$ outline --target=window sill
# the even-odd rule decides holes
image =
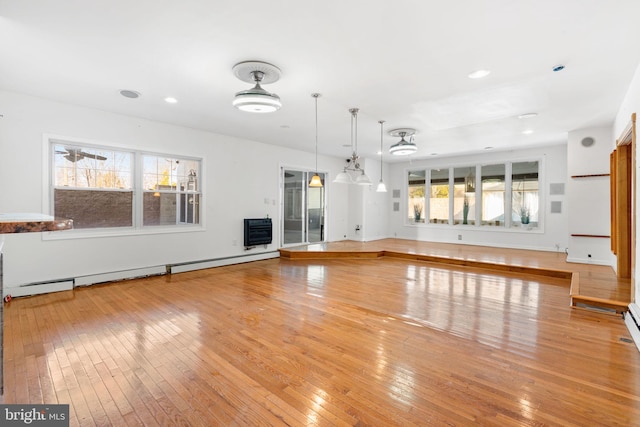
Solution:
[[[199,232],[206,231],[205,227],[201,225],[184,225],[180,226],[168,226],[146,227],[143,229],[125,228],[111,229],[80,229],[52,232],[48,232],[42,233],[42,240],[66,240],[111,237],[120,237],[139,236],[159,234],[169,234],[180,233]]]
[[[509,229],[503,225],[482,225],[464,224],[432,223],[423,223],[409,222],[404,224],[405,227],[415,227],[424,228],[460,230],[461,229],[483,232],[494,232],[517,233],[524,233],[543,234],[544,230],[540,226],[524,227],[520,224],[512,225]]]

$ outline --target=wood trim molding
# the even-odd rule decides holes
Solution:
[[[636,113],[632,113],[630,122],[627,125],[616,142],[616,146],[629,145],[636,140],[636,125],[635,127],[636,119]]]

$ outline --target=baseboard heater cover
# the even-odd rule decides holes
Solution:
[[[164,266],[159,266],[133,269],[129,270],[117,271],[93,275],[81,276],[75,278],[75,286],[86,286],[96,284],[143,277],[166,274],[166,267]]]
[[[197,270],[224,266],[268,259],[279,257],[279,251],[261,252],[260,253],[234,256],[205,260],[166,265],[167,273],[172,274]]]
[[[15,287],[5,287],[3,290],[3,298],[8,295],[15,297],[27,296],[64,291],[73,289],[74,285],[74,279],[65,279],[63,280],[26,284]]]
[[[625,314],[624,319],[627,327],[639,351],[640,351],[640,308],[636,303],[632,303],[628,305],[629,310]]]

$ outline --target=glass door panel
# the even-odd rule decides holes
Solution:
[[[305,227],[304,208],[304,188],[306,187],[305,178],[305,173],[301,171],[284,170],[283,185],[283,244],[289,244],[302,243],[306,241],[304,233]]]
[[[307,229],[308,235],[308,241],[311,243],[315,243],[324,241],[324,196],[325,174],[321,173],[318,173],[322,181],[323,187],[307,187],[308,196],[307,199],[307,209],[308,225]]]
[[[283,204],[282,239],[283,245],[291,245],[309,243],[315,243],[324,241],[325,231],[325,182],[326,174],[318,173],[324,186],[316,188],[307,186],[312,174],[311,172],[283,169]]]

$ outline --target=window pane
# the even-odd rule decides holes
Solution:
[[[454,168],[454,224],[475,224],[475,173],[476,169],[474,165],[470,167]]]
[[[133,191],[115,191],[54,189],[54,211],[56,217],[73,219],[73,225],[75,229],[92,228],[123,227],[132,227]]]
[[[426,173],[423,169],[418,171],[408,171],[408,217],[409,221],[419,223],[425,222],[424,218]]]
[[[538,226],[539,200],[539,166],[537,161],[533,162],[523,162],[513,163],[512,168],[512,221],[514,225],[527,226]]]
[[[496,165],[486,165],[481,167],[482,215],[482,224],[500,226],[504,225],[505,211],[505,164],[498,164]]]
[[[68,144],[54,144],[54,187],[115,189],[132,189],[131,166],[133,157],[132,153],[85,147]]]
[[[200,212],[200,196],[199,192],[200,160],[195,160],[144,154],[142,158],[143,188],[143,226],[163,226],[181,224],[198,224]]]
[[[449,169],[441,169],[439,170],[431,170],[430,189],[430,202],[429,206],[430,216],[430,223],[448,223],[449,215]]]

